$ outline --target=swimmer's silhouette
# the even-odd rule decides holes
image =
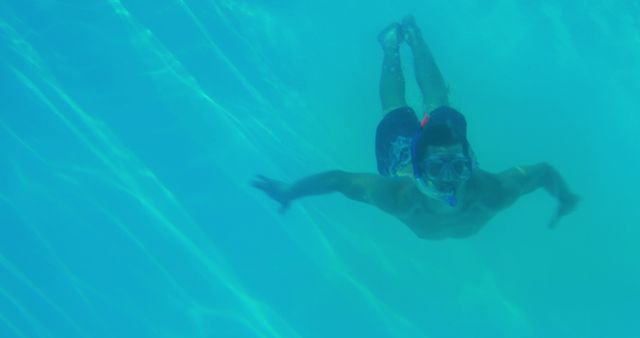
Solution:
[[[380,88],[380,96],[385,116],[378,125],[376,139],[376,153],[379,174],[353,173],[335,170],[314,175],[289,184],[258,175],[253,185],[281,204],[282,210],[286,210],[292,201],[305,196],[339,192],[351,199],[373,205],[394,216],[407,225],[420,237],[425,239],[460,238],[471,236],[481,229],[496,213],[510,206],[522,195],[543,188],[558,201],[558,207],[549,224],[553,228],[559,219],[573,210],[580,199],[570,191],[557,171],[546,163],[516,167],[497,174],[489,173],[478,168],[473,152],[467,140],[466,121],[462,114],[449,106],[447,87],[430,51],[412,17],[408,16],[400,23],[393,23],[380,33],[379,38],[384,54]],[[413,110],[406,104],[404,94],[404,80],[399,57],[399,45],[405,41],[413,51],[416,79],[423,96],[426,111],[431,111],[420,122]]]

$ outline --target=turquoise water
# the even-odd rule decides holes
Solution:
[[[640,302],[640,212],[634,192],[640,185],[640,159],[640,5],[635,1],[560,1],[482,0],[269,2],[231,0],[1,0],[0,9],[0,337],[640,337],[637,307]],[[379,30],[408,13],[414,13],[450,87],[452,103],[468,117],[470,138],[482,168],[496,172],[515,165],[547,161],[559,170],[583,203],[553,231],[545,228],[556,204],[543,190],[527,195],[468,240],[421,241],[393,217],[335,194],[301,200],[282,216],[274,203],[249,186],[254,175],[262,174],[288,181],[333,168],[357,172],[375,172],[374,132],[381,115],[377,88],[382,54],[375,38]],[[410,104],[419,110],[420,98],[413,78],[409,50],[402,49]]]

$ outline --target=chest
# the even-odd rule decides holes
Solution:
[[[401,220],[410,227],[419,237],[424,238],[442,239],[443,238],[462,238],[470,236],[476,233],[493,217],[494,213],[490,212],[485,208],[479,205],[471,205],[460,210],[456,210],[449,213],[435,213],[427,207],[421,207],[415,208]]]

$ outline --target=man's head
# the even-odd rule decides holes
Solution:
[[[441,199],[450,200],[460,186],[469,179],[473,166],[473,161],[466,136],[466,121],[463,115],[450,107],[443,106],[433,111],[428,120],[415,140],[413,154],[414,176],[423,190],[428,190],[430,195],[436,195]]]

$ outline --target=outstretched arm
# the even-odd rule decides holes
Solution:
[[[554,227],[560,218],[572,212],[580,198],[571,192],[558,172],[553,167],[546,163],[536,164],[537,165],[515,167],[497,175],[500,182],[500,189],[497,193],[503,207],[507,207],[513,203],[521,196],[529,193],[541,188],[545,189],[549,194],[557,199],[559,203],[558,207],[549,225],[550,227]]]
[[[373,205],[392,214],[400,211],[400,198],[398,198],[402,186],[398,181],[383,176],[372,174],[358,174],[335,170],[321,173],[304,178],[292,184],[288,184],[259,175],[252,185],[262,191],[281,204],[281,211],[285,211],[293,200],[307,196],[339,192],[351,199]]]

